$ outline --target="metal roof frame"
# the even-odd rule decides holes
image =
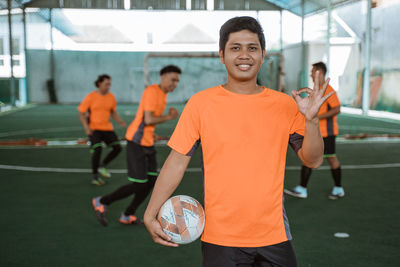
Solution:
[[[302,16],[302,6],[304,1],[304,16],[308,16],[320,12],[326,11],[330,2],[332,8],[362,0],[214,0],[214,7],[211,9],[216,11],[225,10],[251,10],[255,11],[268,10],[287,10],[299,16]],[[50,8],[54,9],[59,8],[103,9],[124,9],[124,0],[12,0],[12,4],[13,8]],[[141,0],[130,0],[130,9],[151,10],[207,10],[207,0],[149,0],[145,1]],[[0,0],[0,9],[7,9],[7,0]],[[191,7],[187,6],[188,3]]]

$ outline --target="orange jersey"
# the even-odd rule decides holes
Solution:
[[[113,126],[110,119],[111,112],[116,112],[116,100],[113,94],[109,92],[105,95],[101,94],[96,90],[87,95],[83,100],[79,106],[78,109],[79,112],[84,113],[89,112],[89,128],[92,130],[109,131],[113,131]]]
[[[289,139],[293,135],[304,136],[305,121],[294,100],[288,95],[266,88],[260,93],[252,95],[242,95],[231,92],[219,86],[196,93],[188,102],[182,114],[175,130],[168,144],[174,150],[182,154],[191,155],[200,141],[202,145],[204,176],[204,202],[206,222],[202,240],[209,243],[225,246],[242,247],[255,247],[266,246],[286,241],[291,238],[286,216],[283,205],[283,191],[286,155]]]
[[[337,136],[339,132],[337,120],[337,116],[332,116],[334,117],[319,120],[320,129],[322,137],[333,136]],[[325,95],[333,91],[335,92],[335,93],[326,100],[322,105],[318,114],[319,115],[326,113],[326,112],[335,107],[340,106],[340,102],[337,95],[336,91],[329,85],[328,86],[325,92]]]
[[[143,146],[154,146],[154,135],[155,125],[145,125],[144,118],[144,111],[152,111],[154,116],[161,116],[165,109],[167,101],[167,95],[157,84],[153,84],[145,89],[140,102],[135,118],[129,126],[126,133],[126,139],[133,142]]]

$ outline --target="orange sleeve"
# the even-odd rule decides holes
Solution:
[[[293,99],[291,106],[292,111],[291,113],[291,117],[292,121],[291,124],[289,134],[293,134],[296,133],[300,135],[304,136],[305,132],[305,119],[298,109],[297,105]]]
[[[195,99],[194,101],[192,97],[188,102],[183,111],[175,129],[167,145],[174,150],[184,155],[190,156],[193,154],[200,142],[200,119],[199,112],[196,106]]]
[[[87,95],[82,101],[78,107],[79,108],[77,108],[79,112],[84,113],[85,113],[89,110],[90,106],[91,99],[90,95]]]
[[[326,93],[328,93],[332,91],[334,91],[334,94],[330,96],[327,100],[328,105],[332,108],[336,107],[341,105],[336,92],[333,88],[332,89],[331,87],[329,92]]]
[[[157,94],[155,90],[151,88],[147,88],[146,90],[145,88],[142,98],[143,110],[146,111],[155,111],[157,107],[157,103],[156,98],[157,98]]]

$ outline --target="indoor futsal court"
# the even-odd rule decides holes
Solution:
[[[165,247],[155,243],[143,224],[126,225],[118,220],[133,196],[122,199],[107,208],[108,227],[99,224],[99,213],[93,211],[92,198],[109,194],[127,183],[143,183],[132,178],[128,171],[126,152],[131,141],[126,136],[132,121],[141,114],[144,89],[153,84],[163,84],[162,68],[168,65],[179,66],[179,80],[169,94],[164,114],[175,108],[180,116],[194,94],[205,89],[227,83],[227,72],[219,57],[219,29],[229,19],[240,16],[254,17],[263,28],[267,51],[257,76],[257,84],[291,96],[291,91],[306,87],[313,88],[315,63],[322,62],[326,68],[325,73],[340,102],[340,113],[336,114],[338,132],[334,134],[336,150],[332,153],[324,152],[326,159],[321,166],[314,170],[303,195],[296,191],[305,165],[288,145],[284,175],[284,189],[291,189],[292,194],[284,194],[284,209],[289,220],[298,266],[310,267],[341,266],[399,266],[400,210],[398,195],[400,184],[400,51],[397,47],[400,37],[397,33],[400,23],[400,0],[361,0],[357,1],[329,0],[318,1],[298,0],[273,1],[261,0],[191,0],[152,1],[127,0],[74,0],[54,1],[0,0],[0,208],[0,266],[202,266],[202,244],[200,239],[177,248]],[[80,120],[78,108],[89,93],[101,87],[96,83],[104,73],[117,102],[110,120],[122,150],[106,167],[112,178],[102,178],[105,184],[92,182],[103,173],[94,172],[93,162],[93,140],[85,132],[85,124]],[[204,147],[200,146],[193,154],[182,181],[172,195],[185,195],[195,198],[205,207],[207,228],[207,207],[204,203]],[[180,118],[169,118],[155,126],[155,134],[162,137],[154,140],[158,170],[162,167],[171,150],[167,143]],[[341,171],[341,186],[337,185],[329,157],[334,154],[339,159]],[[138,220],[143,217],[151,195],[147,195],[135,214]],[[332,199],[332,186],[343,188],[345,193]],[[101,158],[114,149],[102,142]],[[88,128],[92,111],[88,108]],[[264,203],[251,203],[254,209]],[[143,126],[147,114],[144,107]],[[328,104],[327,112],[333,108]]]

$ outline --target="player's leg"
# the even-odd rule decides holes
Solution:
[[[298,265],[296,255],[293,247],[291,241],[287,241],[278,244],[259,248],[257,248],[257,252],[256,261],[254,265],[256,267],[297,267]]]
[[[92,173],[93,177],[92,180],[92,184],[98,185],[102,185],[105,183],[98,176],[98,170],[100,163],[102,148],[102,141],[101,132],[99,131],[93,131],[92,135],[88,138],[90,138],[91,149],[90,151],[92,155],[91,159],[92,169]]]
[[[146,156],[143,150],[139,145],[129,141],[128,142],[126,150],[127,154],[128,180],[132,182],[119,188],[112,193],[102,197],[101,199],[101,203],[106,205],[110,205],[114,202],[127,197],[133,194],[136,194],[140,189],[145,188],[148,180],[146,170]]]
[[[312,169],[304,165],[302,165],[301,171],[300,184],[295,187],[291,189],[284,189],[284,192],[289,195],[300,198],[307,198],[308,194],[307,189],[308,182],[312,172]]]
[[[139,182],[142,180],[132,178],[130,177],[146,176],[145,165],[145,155],[142,149],[137,149],[138,145],[128,142],[127,149],[126,148],[127,158],[128,174],[129,178],[132,182],[123,186],[122,186],[115,191],[107,195],[98,197],[92,200],[93,203],[97,203],[97,207],[93,204],[95,210],[98,218],[101,224],[106,225],[105,220],[105,212],[108,206],[114,202],[132,195],[132,194],[136,194],[139,190],[143,190],[147,187],[146,183],[147,179],[142,183]],[[104,212],[100,214],[99,210],[103,210]],[[137,182],[133,182],[134,179]],[[139,174],[142,172],[144,174]]]
[[[330,195],[329,194],[329,198],[335,200],[339,198],[344,197],[345,194],[342,185],[341,177],[342,179],[341,168],[340,163],[336,155],[336,137],[334,136],[329,136],[328,139],[329,139],[325,145],[327,151],[324,155],[328,162],[330,166],[331,171],[334,182],[334,186]]]
[[[111,131],[106,131],[108,132],[103,132],[103,141],[112,149],[107,155],[102,162],[99,169],[100,174],[107,178],[111,178],[111,175],[107,170],[105,167],[114,159],[115,159],[122,150],[122,148],[120,144],[120,142],[115,132]]]
[[[247,248],[231,247],[221,246],[204,242],[202,242],[202,266],[205,267],[253,267],[255,262],[255,258],[257,254],[257,248]]]
[[[156,152],[154,147],[142,147],[143,150],[146,156],[146,168],[147,182],[137,186],[137,189],[131,203],[127,208],[123,214],[121,215],[120,222],[124,223],[127,222],[127,218],[131,217],[134,219],[136,218],[135,213],[137,209],[143,202],[147,197],[153,188],[155,184],[158,174],[157,169]]]
[[[100,196],[92,199],[92,204],[96,213],[98,219],[101,224],[105,226],[107,225],[107,222],[105,216],[108,205],[112,204],[114,202],[127,197],[135,193],[136,188],[133,183],[129,183],[120,187],[115,191],[109,194],[104,196]]]

